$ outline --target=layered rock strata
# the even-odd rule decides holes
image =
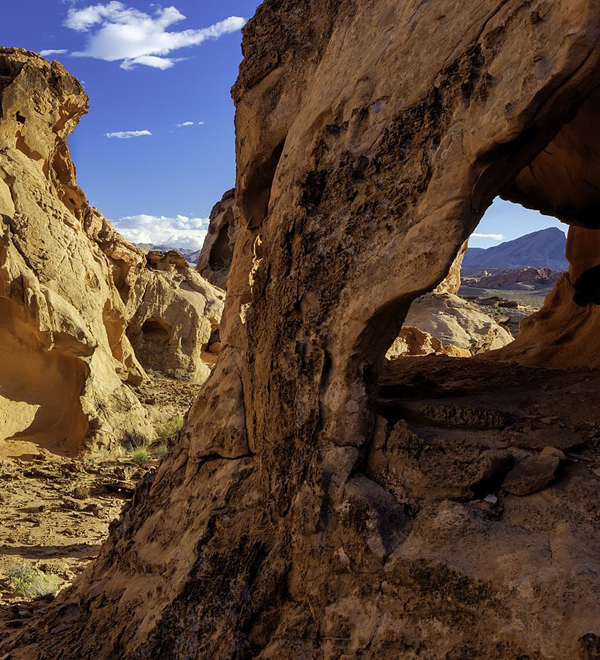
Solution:
[[[235,88],[238,168],[236,190],[241,226],[227,282],[228,295],[221,331],[223,352],[192,411],[181,440],[154,476],[143,483],[95,563],[38,623],[1,648],[13,658],[80,658],[383,657],[590,658],[597,654],[600,637],[598,570],[598,478],[581,462],[542,477],[526,465],[519,472],[545,491],[520,498],[501,489],[508,471],[546,448],[568,451],[590,440],[581,429],[596,391],[582,402],[572,397],[549,429],[535,411],[573,391],[581,374],[560,375],[551,383],[555,399],[542,388],[550,374],[466,359],[381,379],[385,356],[413,300],[436,287],[445,277],[461,247],[499,191],[542,209],[567,209],[570,186],[553,180],[566,169],[545,164],[560,148],[545,150],[600,84],[600,6],[589,0],[549,3],[544,0],[462,2],[266,0],[244,30],[244,63]],[[591,226],[593,202],[589,194],[569,216]],[[524,412],[522,383],[539,395]],[[448,474],[447,489],[437,488]]]

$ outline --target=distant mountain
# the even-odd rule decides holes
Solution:
[[[146,243],[136,243],[135,245],[143,250],[152,251],[154,250],[164,252],[171,250],[175,250],[181,254],[185,258],[188,263],[195,265],[197,264],[201,250],[193,250],[170,246],[162,245],[157,245]]]
[[[547,268],[558,271],[568,270],[569,264],[565,257],[566,247],[566,236],[559,228],[547,228],[498,245],[487,249],[473,248],[468,248],[463,264],[463,272],[472,273],[484,270],[502,270],[529,266],[539,268]]]

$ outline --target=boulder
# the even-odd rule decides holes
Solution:
[[[542,455],[530,456],[519,461],[508,473],[503,483],[504,490],[512,494],[519,496],[524,496],[536,493],[546,487],[555,479],[560,463],[560,458],[555,455],[547,455]]]
[[[451,293],[430,293],[414,301],[411,306],[399,336],[387,353],[388,357],[403,355],[422,355],[434,353],[466,357],[501,348],[512,342],[513,338],[509,331],[500,325],[477,306]],[[413,328],[416,328],[431,339],[417,341]]]

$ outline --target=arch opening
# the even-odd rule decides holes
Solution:
[[[595,349],[600,331],[600,196],[600,131],[593,119],[593,109],[599,97],[595,93],[527,166],[498,191],[505,209],[524,218],[526,213],[508,201],[539,213],[531,226],[533,254],[525,256],[526,240],[514,250],[504,250],[460,252],[439,287],[412,302],[407,313],[401,308],[403,356],[396,339],[384,362],[377,385],[372,442],[365,459],[364,473],[416,512],[428,500],[481,501],[493,509],[502,494],[528,495],[543,489],[559,478],[573,451],[594,453],[594,440],[584,429],[600,421],[592,410],[600,382],[600,360]],[[473,346],[462,354],[449,347],[437,330],[442,323],[426,316],[435,305],[448,326],[448,301],[459,293],[468,305],[482,307],[500,329],[513,335],[504,345]],[[514,485],[524,460],[536,460],[538,481]],[[490,232],[485,215],[473,235],[481,238]],[[492,255],[506,260],[493,265],[484,261]],[[521,311],[521,319],[508,320],[512,312]],[[454,314],[455,325],[460,326],[460,315]],[[505,235],[501,223],[495,232]]]

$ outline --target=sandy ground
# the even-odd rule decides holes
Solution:
[[[59,576],[63,589],[96,557],[108,533],[110,523],[118,518],[125,503],[132,495],[137,481],[158,465],[158,459],[153,456],[148,464],[141,467],[132,460],[131,452],[124,449],[109,456],[103,453],[80,460],[60,457],[33,443],[8,441],[0,445],[0,640],[48,606],[49,599],[32,601],[14,594],[8,575],[16,568],[31,567],[42,573]],[[153,374],[153,378],[134,390],[147,409],[150,419],[156,426],[178,415],[184,416],[199,391],[198,385],[176,381]]]

